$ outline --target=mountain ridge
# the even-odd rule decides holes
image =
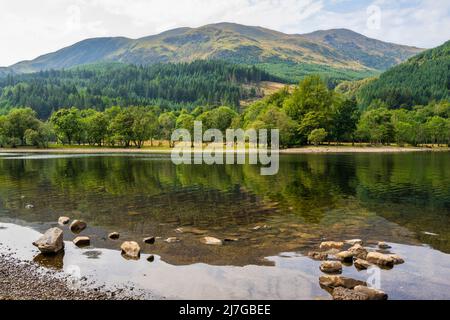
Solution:
[[[100,62],[118,62],[139,65],[174,62],[191,62],[195,60],[210,60],[215,59],[238,63],[264,65],[274,68],[295,65],[298,70],[293,73],[301,76],[302,69],[314,69],[329,68],[331,73],[335,70],[350,70],[363,73],[383,71],[424,50],[419,48],[393,44],[369,38],[348,29],[321,30],[305,34],[288,34],[257,26],[248,26],[232,23],[217,23],[195,28],[183,27],[136,39],[124,37],[103,37],[86,39],[72,45],[27,61],[22,61],[6,68],[0,69],[0,73],[29,73],[53,69],[62,69]]]

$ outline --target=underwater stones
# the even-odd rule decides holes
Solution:
[[[309,252],[308,255],[311,259],[319,261],[324,261],[328,259],[328,255],[327,253],[317,252]]]
[[[139,259],[140,255],[140,247],[137,242],[131,241],[126,241],[121,245],[122,255],[126,257],[127,258],[135,259]]]
[[[118,240],[120,238],[120,234],[117,232],[113,232],[109,234],[108,237],[109,239],[114,240]]]
[[[79,247],[88,246],[90,245],[90,238],[85,236],[81,236],[83,237],[76,237],[73,241],[74,244]]]
[[[320,270],[325,273],[341,273],[342,271],[342,263],[338,261],[325,261],[321,263]]]
[[[205,237],[201,239],[204,244],[211,245],[217,245],[219,246],[223,244],[222,240],[219,239],[214,237]]]
[[[86,229],[87,225],[84,221],[79,220],[75,220],[71,223],[70,228],[70,229],[73,233],[77,234],[81,232],[85,229]]]
[[[60,218],[59,216],[58,223],[58,224],[62,226],[66,225],[70,222],[70,218],[69,217],[61,216]]]
[[[33,242],[33,245],[37,247],[43,254],[55,254],[64,249],[63,235],[63,231],[58,228],[51,228],[44,233],[37,241]]]
[[[339,250],[343,248],[344,247],[344,243],[342,242],[326,241],[328,242],[322,242],[320,245],[320,249],[323,250],[337,249]]]

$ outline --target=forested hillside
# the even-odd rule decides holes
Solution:
[[[380,100],[393,109],[402,108],[410,108],[416,105],[425,105],[432,101],[446,100],[450,99],[450,40],[443,45],[434,49],[426,51],[391,69],[381,75],[378,80],[374,81],[362,86],[356,94],[361,105],[364,108],[368,107],[374,100]]]
[[[272,81],[277,79],[269,74],[254,67],[236,65],[225,62],[215,61],[196,61],[191,63],[171,64],[159,64],[148,66],[140,66],[117,64],[107,64],[95,65],[62,71],[43,71],[38,73],[12,76],[12,75],[0,80],[0,110],[6,111],[14,107],[27,106],[36,111],[39,118],[44,119],[48,118],[52,112],[64,107],[70,107],[74,106],[80,109],[92,108],[98,110],[103,110],[108,107],[119,106],[156,105],[163,108],[171,109],[184,107],[190,109],[196,106],[211,106],[228,105],[232,107],[238,107],[241,99],[256,98],[261,94],[256,87],[242,84],[256,84],[262,81]]]

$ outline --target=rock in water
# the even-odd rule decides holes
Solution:
[[[365,282],[345,277],[339,276],[320,276],[319,281],[320,285],[324,287],[331,288],[343,287],[348,289],[352,289],[360,285],[364,286],[368,285]]]
[[[404,259],[397,255],[393,254],[389,255],[389,257],[391,257],[393,259],[394,265],[402,264],[405,263]]]
[[[70,229],[73,233],[77,234],[81,232],[85,229],[86,229],[87,225],[84,221],[79,220],[75,220],[71,223],[70,228]]]
[[[319,261],[324,261],[328,259],[328,255],[327,253],[315,252],[309,252],[308,255],[311,259]]]
[[[341,261],[344,262],[351,263],[353,260],[354,254],[351,252],[347,251],[343,251],[336,254],[336,258]]]
[[[344,247],[344,243],[343,242],[339,242],[327,241],[328,242],[323,242],[320,244],[320,248],[321,250],[338,249],[340,250],[341,249]]]
[[[181,240],[175,237],[170,237],[166,239],[165,242],[168,243],[177,243],[181,241]]]
[[[221,245],[223,244],[222,240],[212,237],[204,237],[202,240],[203,243],[209,245]]]
[[[80,247],[85,246],[89,246],[90,244],[90,239],[91,238],[83,236],[85,237],[78,237],[73,240],[73,242],[76,246]]]
[[[352,240],[347,240],[346,239],[345,244],[348,244],[352,246],[357,245],[355,244],[363,245],[363,240],[359,239],[350,239]]]
[[[123,255],[126,257],[133,259],[139,259],[140,255],[140,247],[137,242],[131,241],[126,241],[128,242],[124,242],[121,246],[122,254]]]
[[[379,242],[378,245],[379,248],[384,250],[389,249],[391,249],[391,245],[390,247],[387,243],[383,242]]]
[[[341,287],[338,287],[333,290],[332,294],[333,300],[343,301],[364,300],[369,300],[369,297],[365,294],[361,292],[357,292],[354,290],[349,289]]]
[[[359,244],[355,244],[355,245],[351,247],[348,251],[352,253],[356,258],[361,259],[366,259],[368,252],[366,249]]]
[[[370,300],[386,300],[388,299],[388,295],[384,292],[383,291],[372,288],[371,288],[364,286],[356,286],[353,291],[364,294],[369,297],[367,298]]]
[[[150,255],[147,259],[148,262],[154,262],[155,259],[154,255]]]
[[[109,239],[114,240],[118,240],[120,238],[120,234],[117,232],[112,232],[114,233],[110,233],[108,236]]]
[[[368,253],[366,260],[371,263],[386,267],[392,268],[394,265],[394,260],[391,256],[376,252],[372,252]]]
[[[143,241],[144,243],[153,245],[155,243],[156,239],[155,237],[147,237],[149,238],[144,238]]]
[[[63,216],[58,219],[58,224],[62,226],[67,225],[69,223],[70,219],[71,218]]]
[[[63,231],[58,228],[53,228],[46,231],[45,234],[40,237],[37,241],[33,242],[33,245],[37,247],[43,254],[55,254],[64,249],[63,235]]]
[[[326,261],[321,264],[320,269],[322,272],[329,273],[341,273],[342,271],[342,266],[341,262],[335,261]]]
[[[362,259],[356,259],[354,262],[355,267],[359,270],[365,270],[369,268],[373,265],[367,261]]]

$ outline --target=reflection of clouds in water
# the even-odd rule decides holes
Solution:
[[[95,279],[108,287],[133,285],[137,290],[143,289],[155,296],[171,298],[198,299],[312,299],[320,298],[329,299],[329,295],[319,287],[318,280],[322,274],[319,269],[320,262],[289,252],[283,253],[284,257],[276,256],[266,258],[274,263],[273,267],[251,265],[243,267],[221,266],[210,266],[206,264],[196,264],[185,266],[175,266],[162,262],[160,257],[156,255],[153,264],[146,261],[149,255],[143,255],[139,261],[128,261],[123,259],[119,251],[100,249],[90,251],[101,253],[100,259],[86,259],[85,251],[78,249],[70,242],[66,242],[66,251],[64,257],[64,271],[69,273],[71,266],[77,266],[84,276]],[[405,258],[406,264],[395,266],[393,270],[381,270],[381,289],[389,294],[390,299],[450,299],[450,280],[447,276],[450,264],[450,256],[423,246],[410,246],[391,243],[393,252]],[[4,224],[8,229],[0,230],[0,242],[12,248],[15,255],[30,260],[37,253],[31,243],[40,234],[30,229],[9,224]],[[349,277],[366,281],[370,275],[365,271],[360,272],[352,266],[344,268],[343,276]]]

